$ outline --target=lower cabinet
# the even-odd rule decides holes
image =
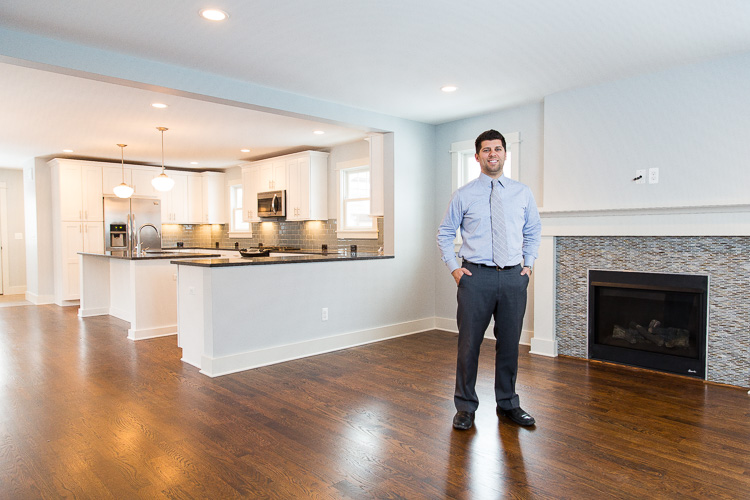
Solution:
[[[76,222],[62,221],[60,225],[60,242],[54,264],[56,277],[55,284],[55,300],[58,305],[63,305],[67,301],[79,300],[80,296],[80,286],[79,281],[80,259],[79,252],[103,253],[104,249],[104,243],[103,222]]]

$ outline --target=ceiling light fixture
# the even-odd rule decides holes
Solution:
[[[155,108],[162,109],[164,109],[168,107],[168,105],[163,103],[152,103],[151,106]]]
[[[241,149],[240,151],[244,153],[248,153],[251,151],[248,149]]]
[[[321,130],[316,130],[312,132],[317,135],[321,135],[325,134],[325,132]]]
[[[216,9],[204,9],[200,11],[200,16],[207,20],[214,21],[224,21],[229,17],[227,13],[223,11]]]
[[[157,127],[157,130],[161,131],[162,149],[162,169],[160,175],[152,179],[152,184],[155,189],[159,191],[164,192],[171,190],[174,185],[174,180],[168,177],[165,172],[164,161],[164,132],[169,129],[165,127]]]
[[[447,85],[442,87],[441,88],[441,89],[443,92],[448,93],[454,92],[458,90],[458,87],[453,85]]]
[[[128,198],[132,196],[134,189],[125,183],[124,172],[124,148],[128,145],[124,144],[117,144],[121,149],[121,158],[122,180],[121,184],[113,188],[113,191],[116,196],[120,198]]]
[[[63,152],[66,153],[72,153],[75,151],[71,149],[64,149]]]

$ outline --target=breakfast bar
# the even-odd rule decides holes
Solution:
[[[214,258],[179,260],[171,261],[177,268],[177,304],[178,344],[182,349],[182,360],[201,369],[201,373],[213,377],[298,358],[341,349],[405,334],[397,326],[382,328],[382,311],[376,311],[371,302],[363,299],[372,289],[387,291],[393,283],[387,282],[385,267],[393,256],[360,253],[356,255],[344,254],[274,255],[260,258]],[[344,288],[339,283],[349,283]]]

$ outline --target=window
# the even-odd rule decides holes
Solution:
[[[377,238],[377,223],[375,217],[370,216],[370,168],[368,158],[345,162],[341,162],[336,166],[339,173],[339,213],[337,234],[339,239],[350,238],[356,238],[373,239]]]
[[[250,237],[252,234],[251,224],[243,220],[243,191],[242,184],[230,184],[230,237],[237,236]]]

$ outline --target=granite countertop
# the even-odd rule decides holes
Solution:
[[[115,259],[130,260],[145,260],[168,259],[193,259],[200,258],[219,257],[219,254],[196,253],[180,252],[173,252],[166,250],[147,252],[140,255],[133,255],[127,251],[106,251],[102,253],[88,252],[79,252],[80,255],[97,256]]]
[[[395,257],[391,255],[381,255],[377,253],[370,253],[360,252],[355,256],[348,254],[330,253],[324,254],[320,253],[314,254],[300,250],[295,253],[307,253],[307,255],[296,255],[268,257],[236,258],[204,258],[174,261],[173,260],[172,264],[202,267],[229,267],[238,266],[261,265],[289,264],[298,263],[321,262],[390,259]]]

